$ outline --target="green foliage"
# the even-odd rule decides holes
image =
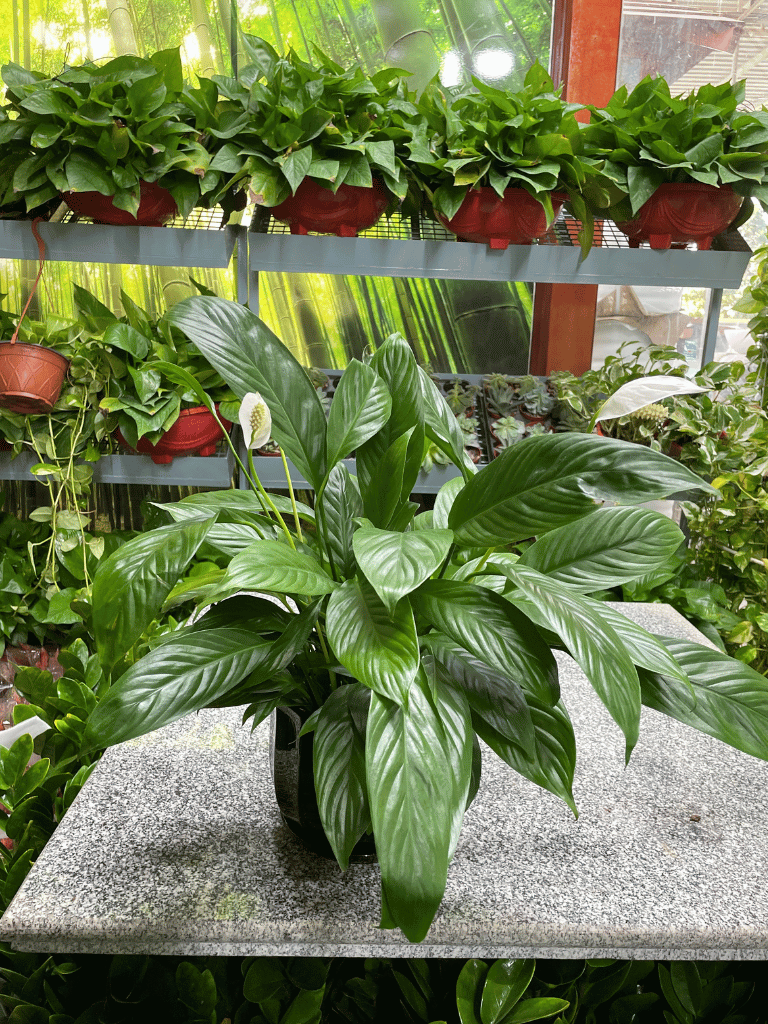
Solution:
[[[597,161],[601,171],[612,184],[608,201],[593,204],[605,206],[607,216],[620,221],[630,220],[661,183],[668,182],[699,182],[714,186],[730,186],[738,195],[757,198],[764,206],[768,203],[768,111],[747,111],[739,109],[744,100],[745,82],[705,85],[688,95],[672,97],[668,83],[661,77],[647,76],[630,93],[624,85],[616,91],[604,110],[590,106],[591,120],[579,135],[581,153],[590,160]]]
[[[14,169],[13,194],[24,196],[27,211],[34,211],[62,192],[96,191],[113,198],[113,204],[135,216],[140,202],[139,182],[156,182],[171,192],[183,217],[197,205],[207,205],[210,193],[221,191],[222,174],[211,165],[215,139],[209,132],[216,124],[217,89],[203,79],[197,89],[184,83],[179,48],[157,52],[148,59],[123,55],[100,65],[90,62],[78,67],[67,67],[53,78],[27,70],[16,64],[5,64],[1,70],[6,88],[6,112],[13,115],[0,124],[0,144],[27,148],[27,157]]]
[[[573,653],[626,737],[628,755],[638,735],[642,673],[659,672],[678,702],[690,693],[688,677],[669,648],[637,626],[620,626],[588,595],[660,572],[683,539],[679,529],[657,513],[625,507],[600,510],[603,500],[627,507],[684,489],[713,490],[689,470],[656,451],[593,435],[538,435],[511,447],[478,475],[464,459],[463,430],[404,339],[392,335],[377,351],[368,368],[355,362],[342,376],[328,423],[308,375],[248,309],[206,296],[178,304],[167,317],[193,341],[241,397],[257,388],[271,408],[274,440],[283,444],[315,488],[315,510],[265,495],[250,464],[253,495],[223,493],[183,501],[167,509],[175,524],[149,531],[100,564],[94,585],[93,622],[98,651],[112,672],[112,688],[89,717],[85,749],[129,739],[202,707],[249,703],[246,715],[260,721],[278,702],[319,714],[315,774],[322,824],[342,865],[370,819],[382,873],[382,925],[401,928],[413,942],[423,939],[439,906],[472,785],[475,733],[519,772],[573,804],[574,739],[559,693],[552,643]],[[717,691],[718,712],[691,724],[768,758],[759,709],[745,707],[738,694]],[[462,474],[439,493],[433,514],[416,521],[409,497],[427,439],[450,457]],[[193,595],[204,614],[134,663],[131,647],[165,602],[174,600]],[[224,554],[223,570],[176,588],[202,541]],[[717,686],[710,665],[684,654],[696,686]],[[358,482],[339,464],[353,446],[357,454]],[[272,593],[286,609],[243,595],[243,591]],[[520,561],[509,545],[538,537]],[[358,680],[348,695],[337,697],[339,681]]]
[[[229,174],[229,187],[249,177],[264,206],[274,207],[294,193],[306,176],[335,192],[342,184],[372,188],[374,176],[382,181],[391,197],[402,201],[408,190],[408,179],[402,159],[402,141],[408,137],[407,125],[417,117],[417,111],[403,83],[404,72],[386,67],[369,76],[358,66],[345,69],[314,47],[314,64],[302,60],[293,49],[282,57],[263,38],[244,36],[248,63],[236,79],[215,76],[214,81],[225,97],[217,127],[211,132],[224,143],[211,167]]]

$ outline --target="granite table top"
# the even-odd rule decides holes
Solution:
[[[574,791],[580,815],[577,821],[562,802],[517,775],[490,752],[484,759],[481,790],[467,814],[441,908],[424,943],[413,946],[397,931],[379,930],[379,877],[376,865],[355,864],[346,872],[304,850],[281,822],[271,789],[268,722],[252,736],[236,709],[201,712],[151,735],[108,750],[0,922],[0,937],[21,951],[241,955],[714,959],[768,959],[768,765],[645,708],[640,740],[626,770],[623,763],[623,737],[572,660],[561,657],[562,698],[573,719],[579,753]],[[674,610],[659,605],[616,606],[654,632],[703,640]]]

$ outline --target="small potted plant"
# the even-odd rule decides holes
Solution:
[[[591,122],[580,131],[581,153],[592,161],[602,161],[601,172],[612,184],[611,205],[602,213],[613,219],[635,247],[648,240],[652,248],[664,249],[696,242],[699,249],[709,249],[713,238],[734,223],[744,223],[753,207],[743,200],[755,196],[764,206],[768,195],[768,113],[738,109],[745,98],[745,82],[705,85],[687,95],[672,97],[667,81],[646,76],[630,93],[623,85],[602,110],[591,106]]]
[[[223,435],[220,423],[200,401],[197,393],[175,379],[175,368],[185,371],[222,411],[222,421],[228,430],[236,408],[233,393],[196,347],[164,318],[154,320],[122,291],[120,296],[127,314],[120,320],[94,298],[79,290],[78,297],[82,308],[86,305],[98,322],[108,323],[102,337],[103,344],[110,352],[112,371],[100,404],[115,429],[118,441],[141,453],[150,455],[155,464],[170,464],[176,456],[195,453],[205,456],[213,455]]]
[[[546,71],[536,62],[526,75],[524,88],[518,93],[505,92],[473,78],[473,88],[446,89],[437,82],[430,83],[420,99],[419,108],[427,124],[414,126],[409,148],[415,176],[441,223],[463,239],[488,243],[491,248],[504,249],[511,243],[526,244],[544,235],[567,198],[579,219],[591,225],[591,217],[580,194],[588,176],[597,173],[591,164],[581,161],[572,143],[580,130],[573,114],[580,106],[562,101]]]
[[[330,850],[344,869],[365,835],[373,835],[381,877],[383,928],[399,927],[412,942],[425,938],[442,898],[465,810],[478,790],[481,752],[476,734],[517,771],[574,805],[571,787],[577,754],[571,724],[560,697],[554,649],[565,648],[580,663],[623,735],[628,759],[637,741],[643,702],[754,755],[768,759],[763,723],[768,703],[766,679],[718,651],[686,641],[663,641],[589,595],[654,572],[678,549],[683,535],[672,521],[638,504],[689,488],[712,494],[712,488],[676,461],[650,449],[592,435],[545,434],[513,445],[478,473],[465,458],[462,430],[404,339],[394,336],[378,347],[370,366],[353,359],[339,382],[327,421],[308,375],[276,337],[245,307],[202,295],[179,303],[167,314],[227,379],[246,407],[245,441],[250,447],[272,434],[311,486],[310,506],[265,491],[249,462],[250,499],[228,492],[193,496],[167,508],[168,524],[146,532],[101,563],[93,587],[93,627],[98,654],[111,686],[87,722],[84,750],[131,739],[205,707],[249,705],[245,716],[258,724],[279,706],[274,732],[276,763],[292,758],[291,772],[280,772],[284,821],[312,848]],[[135,661],[132,649],[163,607],[178,607],[193,593],[182,578],[202,543],[224,545],[229,531],[241,541],[247,523],[254,537],[212,580],[194,584],[199,613],[152,651]],[[420,516],[408,496],[418,476],[425,438],[446,453],[462,474],[441,490],[433,510]],[[352,449],[357,452],[357,480],[341,464]],[[535,537],[518,559],[509,548]],[[493,589],[501,575],[510,582],[500,594]],[[307,819],[295,809],[302,797]]]
[[[519,388],[520,402],[520,411],[525,420],[532,424],[543,424],[552,411],[555,403],[554,395],[549,391],[546,383],[538,380],[531,375],[526,375],[520,378]]]
[[[488,373],[483,379],[483,384],[486,405],[491,418],[496,419],[503,417],[513,417],[520,405],[519,388],[515,382],[519,379],[502,373]]]
[[[402,83],[404,72],[386,68],[369,77],[358,67],[345,70],[315,48],[316,64],[305,63],[293,50],[282,57],[263,39],[245,35],[244,42],[251,63],[241,71],[239,79],[216,79],[225,97],[219,118],[219,128],[211,130],[224,144],[210,166],[229,174],[228,188],[247,180],[261,205],[269,208],[274,217],[289,224],[292,233],[303,234],[313,231],[352,236],[375,223],[387,208],[394,208],[408,193],[408,177],[401,156],[400,139],[408,134],[401,125],[419,116]]]
[[[525,424],[513,416],[504,416],[492,422],[491,431],[494,442],[494,452],[496,456],[506,448],[522,439],[526,431]]]
[[[9,63],[1,68],[14,145],[25,144],[28,156],[15,167],[12,190],[30,212],[60,195],[74,211],[102,223],[158,225],[163,223],[178,212],[184,217],[208,195],[221,190],[221,174],[210,166],[215,139],[204,132],[215,119],[216,90],[184,86],[179,49],[162,51],[147,59],[123,55],[100,65],[90,62],[78,67],[67,67],[53,78]],[[0,141],[11,130],[0,125]]]
[[[479,391],[479,385],[471,384],[456,377],[453,381],[446,382],[444,390],[446,400],[452,412],[458,417],[462,415],[473,416]]]

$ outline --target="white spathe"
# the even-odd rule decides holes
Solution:
[[[269,408],[264,400],[258,392],[253,392],[245,395],[241,403],[239,413],[239,420],[243,433],[245,443],[247,448],[260,448],[269,441],[271,434],[271,416]]]
[[[708,389],[682,377],[667,375],[654,375],[631,381],[623,385],[603,404],[595,421],[618,418],[629,414],[649,404],[657,403],[666,398],[681,394],[694,394]]]

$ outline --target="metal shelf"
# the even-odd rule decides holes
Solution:
[[[37,227],[47,246],[46,259],[55,262],[85,262],[203,268],[226,268],[230,263],[238,235],[244,234],[245,229],[237,224],[222,225],[223,213],[219,207],[212,210],[197,209],[185,220],[177,216],[164,227],[113,226],[95,224],[68,211],[62,215],[59,207],[51,221],[42,223]],[[0,220],[0,258],[38,260],[38,247],[31,230],[31,221],[17,220]]]
[[[229,488],[235,471],[235,460],[230,453],[207,457],[193,456],[180,456],[168,465],[156,465],[149,456],[137,454],[124,454],[106,455],[93,465],[94,473],[93,479],[95,483],[191,486],[218,488]],[[35,480],[29,469],[40,461],[34,454],[23,453],[12,461],[10,452],[0,452],[0,480]]]
[[[249,263],[251,271],[368,276],[468,279],[549,283],[662,285],[684,287],[739,288],[752,252],[737,231],[720,237],[727,249],[703,251],[693,249],[656,251],[646,247],[633,249],[612,222],[603,222],[601,246],[595,246],[584,261],[575,239],[577,222],[562,216],[540,242],[529,245],[511,245],[505,250],[493,250],[485,244],[459,241],[434,221],[395,217],[383,220],[354,239],[323,235],[291,235],[287,226],[272,219],[267,208],[257,208],[248,233]]]

